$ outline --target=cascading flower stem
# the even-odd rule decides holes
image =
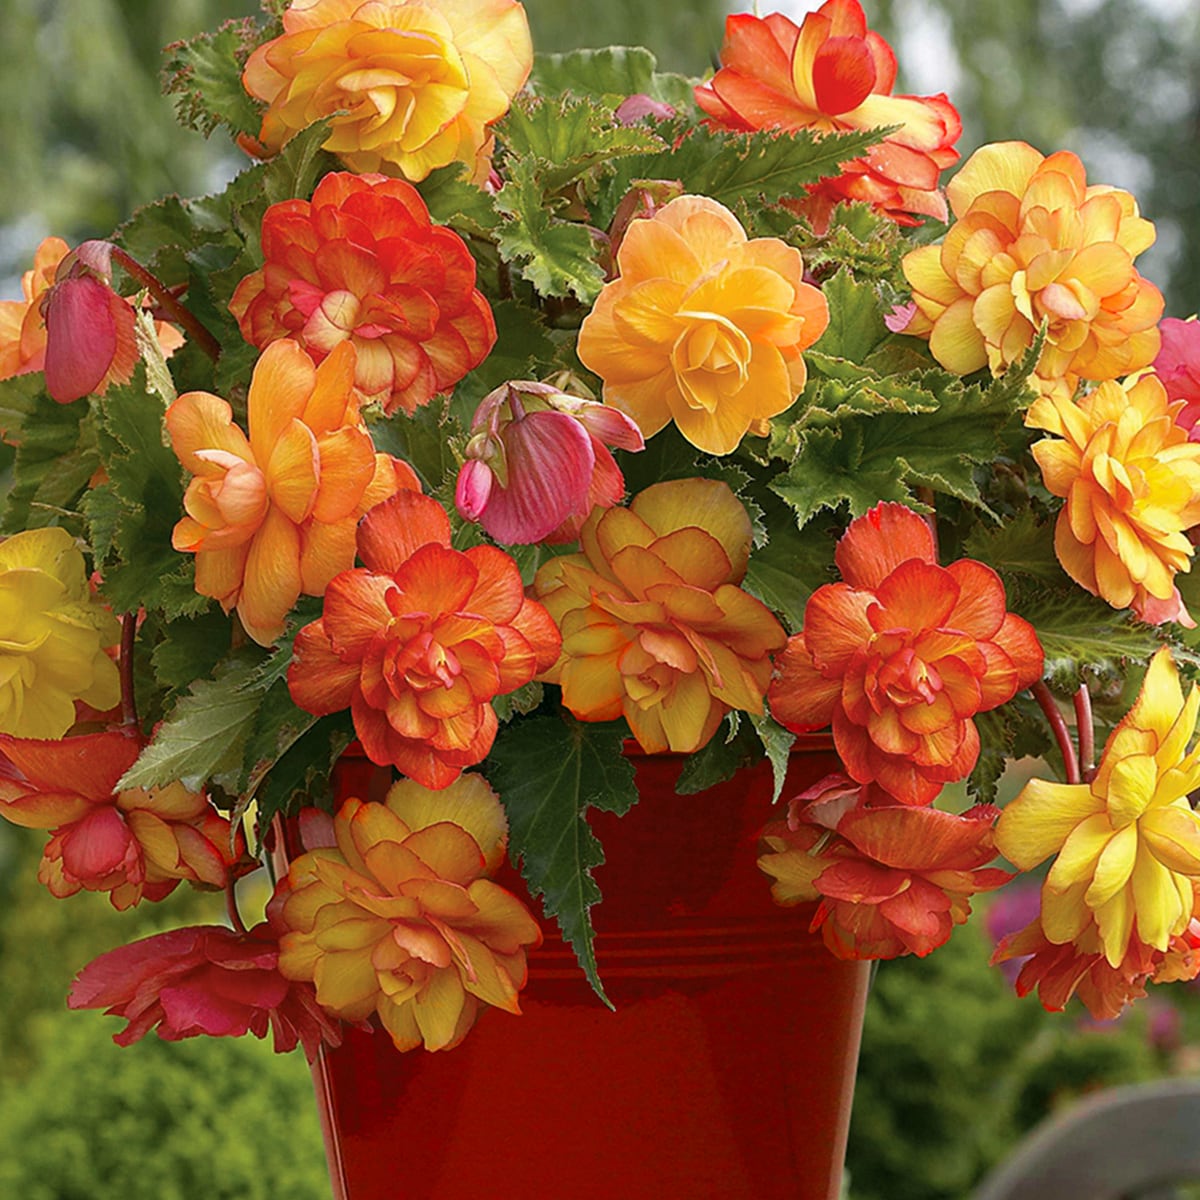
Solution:
[[[119,674],[123,725],[135,728],[138,724],[133,668],[133,655],[137,630],[137,612],[124,613],[121,620],[121,636],[119,656]]]
[[[215,362],[220,358],[221,350],[219,342],[188,308],[152,273],[119,246],[114,245],[110,248],[112,257],[132,279],[149,290],[168,319],[183,327],[194,342]]]
[[[236,882],[232,877],[227,880],[224,889],[227,916],[233,929],[240,934],[247,934],[247,928],[241,916],[236,895]]]
[[[1095,736],[1093,715],[1090,692],[1086,682],[1081,683],[1073,698],[1078,735],[1078,752],[1081,778],[1081,782],[1090,783],[1096,775],[1095,757]]]
[[[1044,681],[1040,680],[1031,687],[1030,691],[1046,717],[1063,758],[1066,781],[1069,785],[1081,783],[1080,763],[1066,722],[1049,688]]]

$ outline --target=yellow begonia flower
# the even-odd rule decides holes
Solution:
[[[26,738],[61,738],[76,721],[76,699],[102,712],[120,701],[119,672],[104,650],[119,641],[120,627],[113,615],[90,596],[84,560],[71,536],[59,527],[17,533],[0,543],[0,732]]]
[[[1031,448],[1050,492],[1066,499],[1056,526],[1056,552],[1066,572],[1083,587],[1119,608],[1131,606],[1144,621],[1181,620],[1191,624],[1174,585],[1175,573],[1189,570],[1194,547],[1184,532],[1200,522],[1200,448],[1174,420],[1184,401],[1171,402],[1158,378],[1150,375],[1122,384],[1108,381],[1076,403],[1065,397],[1041,398],[1030,407],[1025,424],[1058,435],[1038,442]]]
[[[1134,267],[1134,258],[1153,244],[1155,233],[1129,193],[1103,185],[1088,185],[1083,164],[1066,150],[1046,157],[1023,141],[985,145],[974,153],[946,188],[955,221],[941,244],[920,247],[904,256],[903,265],[917,310],[904,332],[929,338],[932,355],[948,370],[967,375],[986,366],[997,376],[1025,354],[1043,323],[1048,336],[1032,381],[1042,392],[1069,396],[1081,379],[1096,381],[1118,378],[1150,365],[1161,343],[1156,324],[1163,310],[1163,297]]]
[[[1021,870],[1029,870],[1052,855],[1057,855],[1043,886],[1041,924],[1047,940],[1055,945],[1078,944],[1094,925],[1104,956],[1112,967],[1120,966],[1134,942],[1166,952],[1172,939],[1186,930],[1195,910],[1194,881],[1200,877],[1200,817],[1192,810],[1187,794],[1200,785],[1200,747],[1190,748],[1200,716],[1200,693],[1193,687],[1186,698],[1168,648],[1156,652],[1136,702],[1111,734],[1092,783],[1062,784],[1033,779],[1005,809],[996,828],[999,851]]]
[[[830,322],[827,303],[820,290],[803,281],[804,265],[799,251],[774,238],[749,239],[734,214],[708,197],[684,195],[630,225],[617,253],[619,277],[606,285],[580,328],[577,351],[584,365],[604,380],[603,400],[633,418],[647,439],[673,421],[687,441],[710,454],[729,454],[747,432],[765,433],[767,420],[791,406],[808,378],[802,353],[818,339]]]

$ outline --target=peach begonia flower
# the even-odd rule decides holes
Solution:
[[[648,438],[673,420],[685,439],[712,455],[731,452],[747,432],[765,433],[767,419],[789,408],[803,388],[808,374],[801,352],[812,345],[828,327],[828,304],[819,290],[804,281],[800,252],[775,238],[750,239],[731,211],[708,197],[685,195],[670,201],[650,217],[632,221],[617,251],[618,278],[605,285],[580,330],[577,349],[581,362],[604,381],[603,400],[631,416]]]
[[[461,237],[449,227],[434,225],[419,193],[408,183],[378,175],[326,174],[309,200],[293,199],[270,206],[262,221],[263,267],[241,280],[229,304],[246,340],[261,349],[281,338],[294,338],[318,364],[338,345],[350,341],[356,349],[355,386],[364,401],[378,401],[389,413],[400,407],[409,413],[450,388],[487,356],[497,337],[489,304],[476,287],[476,262]]]
[[[1040,924],[1047,941],[1055,945],[1077,944],[1084,953],[1102,952],[1111,968],[1120,968],[1137,943],[1164,953],[1187,931],[1196,909],[1195,886],[1200,880],[1200,816],[1192,810],[1188,794],[1200,785],[1200,745],[1190,749],[1200,717],[1200,691],[1193,687],[1185,697],[1168,647],[1155,653],[1136,702],[1110,735],[1092,782],[1066,785],[1034,778],[1004,810],[997,827],[997,844],[1002,854],[1023,872],[1056,855],[1043,885]],[[1093,922],[1097,936],[1087,940]]]
[[[794,732],[832,727],[836,748],[849,775],[860,783],[876,782],[903,804],[931,803],[945,783],[964,779],[976,765],[980,744],[972,716],[995,708],[1042,677],[1043,653],[1032,626],[1006,609],[1005,590],[997,574],[981,562],[964,558],[944,568],[938,565],[930,528],[920,516],[899,504],[883,503],[850,523],[834,554],[844,581],[820,586],[808,600],[803,627],[778,659],[768,698],[774,718]]]
[[[121,628],[111,612],[91,596],[84,560],[71,536],[59,527],[22,532],[0,541],[0,732],[24,738],[61,738],[76,722],[76,700],[101,713],[111,709],[121,699],[117,666],[104,651],[118,642]]]
[[[532,63],[532,48],[525,8],[514,0],[293,0],[283,15],[284,34],[257,48],[249,57],[242,78],[247,92],[268,105],[257,142],[246,146],[261,157],[276,153],[295,135],[325,117],[331,120],[331,134],[323,145],[356,173],[389,169],[415,182],[453,161],[469,164],[473,181],[481,184],[488,174],[493,140],[489,126],[504,115],[528,76]]]
[[[769,609],[738,586],[746,573],[752,530],[745,508],[724,483],[700,478],[659,483],[636,495],[629,506],[593,511],[580,533],[582,553],[552,558],[539,569],[532,588],[563,632],[562,656],[541,678],[561,686],[564,705],[579,719],[591,722],[625,718],[635,738],[646,752],[691,752],[707,744],[730,709],[760,714],[771,669],[769,654],[783,646],[786,634]]]
[[[122,775],[133,765],[145,743],[139,736],[119,730],[55,740],[37,740],[0,735],[0,815],[23,827],[52,830],[39,871],[39,879],[57,897],[71,896],[82,889],[109,893],[112,905],[121,911],[144,900],[160,901],[184,881],[219,889],[225,884],[241,853],[241,833],[236,836],[237,851],[230,851],[234,838],[229,821],[216,812],[203,793],[190,792],[180,782],[157,788],[116,788]]]
[[[962,132],[959,115],[944,94],[924,97],[891,95],[897,67],[894,51],[880,35],[869,30],[858,0],[828,0],[817,11],[808,13],[800,26],[778,13],[761,18],[745,13],[728,16],[719,69],[711,80],[695,89],[695,100],[715,125],[736,130],[780,129],[830,132],[899,127],[864,156],[841,165],[840,174],[809,186],[802,209],[820,233],[827,226],[831,209],[840,201],[864,201],[900,225],[917,225],[922,215],[946,220],[946,202],[938,186],[940,172],[960,158],[953,145]]]
[[[583,523],[594,507],[612,507],[624,496],[624,478],[607,446],[638,452],[645,446],[641,431],[627,415],[611,407],[567,394],[547,384],[530,381],[508,382],[485,396],[476,410],[456,487],[456,506],[463,519],[477,521],[488,534],[503,544],[560,543],[576,541]]]
[[[985,367],[998,376],[1026,353],[1044,322],[1049,330],[1032,382],[1043,392],[1070,396],[1080,380],[1104,381],[1148,367],[1160,347],[1156,324],[1164,308],[1161,293],[1135,269],[1134,258],[1154,243],[1155,233],[1129,193],[1103,185],[1088,186],[1083,164],[1066,150],[1047,157],[1022,141],[989,144],[976,151],[948,185],[947,193],[956,220],[940,245],[923,246],[906,254],[902,265],[918,309],[904,332],[929,338],[932,355],[948,370],[965,375]]]
[[[464,768],[480,762],[490,750],[499,724],[490,700],[525,685],[557,658],[561,637],[543,606],[526,598],[517,564],[499,548],[478,545],[462,553],[451,548],[449,517],[437,501],[414,492],[400,492],[368,513],[358,528],[358,554],[365,567],[341,572],[326,587],[322,617],[299,631],[287,679],[294,702],[307,711],[321,716],[350,708],[356,732],[369,759],[380,765],[390,763],[428,788],[447,788]]]
[[[526,979],[525,948],[541,944],[541,929],[521,901],[487,878],[496,829],[507,829],[500,802],[480,776],[464,776],[447,790],[447,812],[439,817],[437,804],[394,789],[383,804],[347,799],[333,819],[334,846],[311,850],[294,861],[281,885],[283,934],[279,966],[286,978],[313,981],[320,1005],[346,1020],[361,1021],[376,1013],[398,1049],[448,1050],[461,1042],[475,1022],[481,1003],[519,1014],[518,994]]]
[[[25,301],[0,301],[0,380],[38,370],[45,372],[47,392],[59,403],[69,403],[92,393],[103,394],[110,385],[129,382],[138,358],[134,307],[111,289],[111,244],[101,241],[84,242],[73,251],[62,238],[45,238],[35,253],[34,268],[21,278]],[[183,336],[169,322],[155,322],[160,347],[167,357],[183,344]]]
[[[1037,989],[1040,1003],[1049,1011],[1061,1011],[1076,994],[1096,1020],[1112,1020],[1129,1004],[1146,994],[1146,984],[1193,980],[1200,971],[1200,920],[1192,918],[1183,934],[1170,936],[1167,951],[1161,951],[1132,938],[1126,955],[1116,967],[1110,964],[1102,951],[1094,922],[1075,940],[1059,945],[1048,940],[1037,919],[1018,932],[1003,938],[992,958],[993,964],[1023,960],[1014,984],[1019,997]]]
[[[1164,318],[1159,324],[1161,347],[1152,365],[1153,373],[1163,383],[1170,401],[1184,400],[1184,406],[1175,416],[1176,423],[1187,432],[1190,441],[1200,441],[1200,321],[1194,316],[1188,319]]]
[[[1054,548],[1065,571],[1080,585],[1118,609],[1131,606],[1141,619],[1151,624],[1171,620],[1193,625],[1173,580],[1178,571],[1189,571],[1194,548],[1185,531],[1200,522],[1200,444],[1192,442],[1176,420],[1184,401],[1170,401],[1162,383],[1152,374],[1129,382],[1105,382],[1077,402],[1061,396],[1039,398],[1029,409],[1025,424],[1058,435],[1038,442],[1031,448],[1049,492],[1067,500],[1057,519]]]
[[[235,608],[247,633],[263,646],[282,634],[286,616],[301,593],[320,596],[333,576],[354,564],[356,523],[366,510],[401,487],[419,489],[417,478],[407,465],[375,451],[370,437],[360,420],[354,391],[355,351],[349,343],[339,346],[317,367],[295,342],[284,340],[270,345],[255,366],[248,397],[248,438],[234,422],[230,405],[210,393],[186,392],[166,412],[166,424],[176,456],[193,476],[183,499],[187,515],[176,524],[172,543],[177,550],[196,554],[196,590],[219,601],[226,613]]]
[[[280,927],[273,911],[280,907],[273,900],[267,920],[242,933],[220,926],[193,926],[169,930],[111,950],[88,963],[73,981],[67,1002],[70,1009],[103,1009],[128,1021],[124,1029],[112,1036],[117,1045],[130,1046],[155,1028],[160,1040],[176,1041],[195,1036],[238,1037],[249,1033],[261,1040],[271,1031],[275,1053],[287,1053],[300,1044],[311,1064],[322,1044],[337,1046],[341,1041],[340,1024],[318,1005],[312,984],[285,979],[278,968]]]
[[[845,959],[893,958],[910,953],[923,957],[948,940],[955,925],[967,921],[972,894],[1000,887],[1012,878],[1011,873],[988,865],[996,856],[993,828],[998,808],[980,804],[959,815],[934,809],[893,803],[884,793],[879,803],[863,800],[868,789],[842,776],[828,776],[790,802],[788,820],[770,823],[764,831],[758,867],[773,878],[772,895],[782,905],[820,901],[810,928],[821,931],[824,942],[835,956]]]

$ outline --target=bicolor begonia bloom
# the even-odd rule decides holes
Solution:
[[[311,1063],[323,1043],[334,1047],[341,1043],[340,1023],[319,1007],[312,984],[285,979],[278,969],[280,928],[270,919],[241,934],[222,926],[189,926],[157,934],[107,952],[86,965],[73,982],[67,1002],[71,1009],[101,1009],[128,1022],[112,1039],[119,1045],[128,1046],[154,1030],[163,1041],[177,1041],[194,1036],[239,1037],[249,1033],[260,1040],[272,1033],[275,1053],[291,1052],[299,1043]]]
[[[1175,416],[1176,423],[1188,433],[1190,441],[1200,441],[1200,323],[1195,316],[1188,319],[1165,318],[1158,323],[1162,346],[1152,365],[1153,372],[1163,384],[1171,401],[1184,400],[1184,406]]]
[[[723,482],[690,478],[654,485],[635,496],[629,506],[594,511],[580,531],[581,553],[553,558],[539,568],[533,587],[563,633],[562,655],[543,678],[562,687],[563,704],[585,722],[625,718],[634,737],[646,752],[691,752],[707,744],[730,709],[760,714],[771,669],[770,654],[783,646],[787,635],[770,610],[739,586],[746,573],[752,533],[747,511]]]
[[[283,14],[283,34],[254,50],[246,64],[242,81],[249,94],[268,105],[257,142],[244,141],[246,148],[262,157],[275,153],[298,133],[324,118],[331,121],[331,133],[323,145],[354,172],[388,171],[416,182],[453,161],[468,164],[473,182],[482,183],[488,175],[493,142],[490,125],[504,115],[528,76],[532,63],[532,46],[525,10],[516,0],[293,0]]]
[[[390,792],[384,804],[349,798],[333,819],[334,846],[308,851],[293,862],[281,886],[282,920],[289,930],[281,940],[280,970],[290,979],[313,981],[320,1005],[344,1019],[361,1022],[376,1013],[398,1049],[446,1050],[463,1041],[483,1004],[519,1014],[518,995],[526,980],[526,949],[541,944],[542,930],[521,901],[487,877],[497,829],[507,830],[500,802],[481,777],[467,775],[447,789],[447,810],[412,789]]]
[[[299,630],[287,679],[293,700],[308,712],[322,716],[350,708],[357,736],[371,761],[392,765],[427,787],[443,789],[489,753],[498,725],[491,699],[520,688],[557,659],[560,635],[542,605],[526,598],[517,564],[497,547],[477,546],[463,552],[452,550],[449,518],[435,499],[403,491],[370,511],[358,527],[358,554],[365,567],[341,572],[325,589],[323,617]]]
[[[673,421],[687,440],[708,453],[724,454],[734,450],[747,432],[766,433],[768,419],[790,407],[806,383],[807,371],[802,354],[828,327],[828,305],[820,290],[803,281],[804,265],[799,251],[774,238],[749,239],[736,217],[720,203],[703,196],[683,195],[629,225],[616,255],[619,277],[605,285],[580,330],[577,349],[581,362],[604,381],[603,400],[631,416],[648,438]]]
[[[1073,995],[1078,997],[1096,1020],[1114,1020],[1130,1002],[1145,996],[1147,984],[1192,980],[1200,973],[1200,920],[1193,919],[1182,934],[1172,935],[1164,952],[1133,938],[1121,963],[1113,967],[1101,949],[1100,939],[1094,922],[1075,940],[1057,945],[1046,937],[1037,918],[1021,930],[1002,939],[991,961],[997,964],[1020,963],[1014,984],[1019,997],[1036,989],[1042,1006],[1051,1011],[1062,1011]]]
[[[113,614],[91,595],[84,559],[71,535],[59,527],[22,532],[0,541],[0,732],[24,738],[60,738],[76,723],[76,701],[102,713],[114,707],[121,697],[117,667],[105,650],[119,642],[120,626]]]
[[[19,826],[52,831],[39,870],[39,879],[57,897],[71,896],[81,890],[108,892],[113,906],[121,911],[143,900],[162,900],[183,881],[216,889],[225,885],[241,856],[242,840],[202,793],[191,792],[179,782],[157,788],[118,788],[119,779],[132,766],[146,743],[137,734],[119,730],[53,740],[25,739],[0,734],[0,815]]]
[[[1066,150],[1047,157],[1022,141],[986,145],[974,153],[946,188],[955,221],[940,245],[923,246],[906,254],[902,265],[918,309],[904,332],[929,338],[932,355],[948,370],[965,375],[986,367],[997,376],[1026,354],[1044,323],[1048,333],[1032,381],[1042,392],[1070,396],[1080,381],[1114,380],[1151,364],[1160,346],[1157,324],[1164,305],[1160,291],[1138,273],[1133,260],[1155,242],[1154,226],[1139,216],[1136,201],[1128,192],[1102,185],[1088,185],[1082,162]]]
[[[1039,398],[1029,409],[1025,424],[1058,435],[1038,442],[1031,448],[1049,492],[1066,500],[1056,522],[1055,550],[1066,573],[1084,588],[1117,608],[1132,607],[1141,619],[1153,624],[1169,620],[1192,624],[1174,581],[1177,573],[1190,570],[1194,547],[1185,532],[1200,522],[1200,444],[1191,441],[1176,420],[1184,402],[1171,400],[1159,379],[1150,373],[1130,382],[1106,382],[1076,402],[1061,396]]]
[[[758,866],[773,879],[772,896],[782,905],[819,902],[812,924],[833,954],[842,959],[892,958],[911,953],[922,957],[946,942],[956,925],[967,921],[971,895],[996,888],[1013,878],[1009,872],[988,865],[996,856],[993,828],[999,809],[981,804],[959,815],[934,809],[900,804],[842,776],[829,776],[791,802],[788,820],[774,822],[765,829]],[[866,792],[875,792],[868,804]]]
[[[548,384],[518,380],[500,386],[479,402],[456,486],[456,505],[463,518],[476,522],[495,539],[504,544],[559,543],[576,540],[583,523],[594,507],[613,507],[624,495],[624,478],[608,446],[639,452],[645,443],[637,424],[615,408],[564,393]]]
[[[166,412],[166,425],[175,454],[193,477],[184,496],[185,515],[172,533],[174,549],[196,554],[196,590],[219,601],[226,613],[235,608],[248,635],[265,646],[282,634],[286,616],[302,593],[319,597],[333,577],[354,564],[356,523],[368,508],[401,488],[420,488],[415,475],[407,465],[377,452],[360,418],[354,389],[355,351],[349,343],[336,348],[318,367],[294,341],[284,340],[269,346],[254,368],[248,399],[249,437],[235,424],[229,403],[206,392],[186,392]]]
[[[768,697],[773,717],[792,731],[816,730],[831,724],[836,747],[849,775],[860,783],[876,782],[903,804],[929,804],[944,784],[965,778],[975,766],[981,744],[972,717],[997,707],[1042,677],[1043,653],[1032,626],[1006,609],[1004,586],[991,568],[970,558],[939,567],[930,527],[915,513],[899,504],[884,503],[851,522],[834,555],[844,581],[821,586],[809,598],[802,631],[792,636],[778,661]]]
[[[356,349],[355,386],[362,400],[380,402],[388,413],[400,407],[409,413],[451,387],[486,358],[497,336],[490,306],[476,286],[476,262],[462,238],[448,227],[433,224],[421,196],[410,184],[383,176],[330,173],[321,180],[311,198],[283,201],[268,208],[262,222],[263,267],[241,280],[229,304],[246,340],[261,349],[282,338],[294,339],[318,364],[340,344],[350,342]]]
[[[1005,809],[997,827],[997,845],[1006,858],[1024,872],[1055,856],[1042,888],[1041,931],[1056,947],[1084,940],[1081,951],[1103,953],[1110,967],[1119,968],[1138,943],[1164,954],[1187,931],[1196,911],[1195,886],[1200,880],[1200,818],[1191,807],[1188,794],[1200,786],[1200,746],[1193,746],[1200,717],[1200,691],[1193,687],[1185,697],[1170,651],[1165,646],[1154,655],[1136,702],[1110,735],[1091,783],[1063,784],[1033,778]],[[1094,922],[1094,945],[1085,941]]]
[[[863,201],[901,225],[916,225],[924,215],[946,220],[946,201],[938,186],[940,172],[959,160],[954,145],[961,133],[960,116],[944,94],[922,97],[891,94],[898,65],[889,43],[869,28],[858,0],[828,0],[817,11],[808,13],[800,26],[778,12],[762,18],[745,13],[728,16],[718,71],[711,80],[695,89],[695,100],[715,125],[734,130],[812,130],[823,133],[899,126],[863,157],[841,164],[840,173],[808,187],[803,210],[819,231],[825,230],[832,208],[841,201]]]

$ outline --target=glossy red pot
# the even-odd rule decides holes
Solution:
[[[867,982],[867,964],[837,962],[807,929],[810,912],[775,907],[755,862],[758,830],[772,817],[769,768],[765,763],[699,795],[675,796],[678,757],[636,757],[640,803],[622,819],[598,811],[589,815],[607,859],[594,873],[605,899],[593,912],[600,970],[616,1013],[594,997],[552,922],[544,922],[545,946],[531,954],[522,1017],[486,1010],[462,1045],[446,1053],[397,1053],[385,1034],[351,1029],[341,1048],[323,1051],[313,1070],[336,1200],[836,1200],[839,1190]],[[791,760],[788,787],[794,792],[837,767],[827,739],[803,738]],[[367,761],[346,759],[334,779],[338,796],[378,797],[379,783]],[[516,874],[500,881],[525,895]]]

